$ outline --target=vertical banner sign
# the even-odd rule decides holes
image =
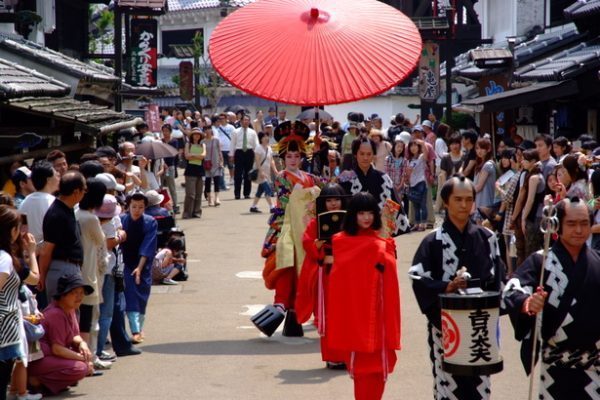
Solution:
[[[149,104],[146,109],[144,117],[145,121],[148,125],[150,132],[161,132],[160,116],[159,107],[157,104]]]
[[[193,96],[193,82],[194,78],[193,73],[193,66],[192,62],[188,61],[184,61],[179,63],[179,83],[180,97],[184,100],[192,100]]]
[[[154,19],[132,19],[131,24],[131,64],[130,83],[136,86],[153,87],[157,86],[157,21]]]
[[[430,102],[435,102],[440,95],[440,91],[439,48],[438,44],[429,41],[423,42],[422,55],[419,62],[419,93],[421,101]]]
[[[436,17],[445,17],[447,8],[451,7],[450,0],[434,0],[433,15]]]

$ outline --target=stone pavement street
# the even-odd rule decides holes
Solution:
[[[306,327],[305,338],[284,338],[277,332],[273,338],[262,337],[249,321],[250,315],[272,300],[272,293],[265,289],[261,277],[262,261],[259,252],[266,229],[267,214],[252,214],[248,212],[250,200],[234,200],[232,191],[223,192],[222,205],[218,208],[204,206],[202,219],[177,221],[186,233],[190,280],[177,286],[154,286],[147,315],[144,343],[138,346],[143,350],[143,355],[120,358],[104,376],[86,379],[61,398],[112,399],[169,399],[174,398],[228,400],[232,399],[255,400],[287,399],[336,400],[353,398],[353,385],[346,372],[326,370],[320,359],[317,332],[311,327]],[[424,234],[414,233],[397,238],[402,302],[402,350],[398,355],[399,361],[387,384],[384,399],[400,399],[423,400],[432,398],[432,380],[426,341],[425,320],[418,310],[406,273],[415,250]],[[512,339],[512,331],[508,317],[501,319],[502,354],[505,361],[504,371],[493,377],[493,399],[526,399],[528,381],[520,364],[518,344]],[[266,203],[262,199],[258,206],[266,211]]]

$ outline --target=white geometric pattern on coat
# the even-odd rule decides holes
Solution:
[[[491,391],[491,381],[489,376],[481,376],[481,381],[482,379],[481,385],[477,386],[477,390],[481,396],[481,399],[485,399],[489,398]]]
[[[442,369],[442,357],[444,352],[442,342],[442,333],[435,326],[430,325],[431,332],[430,332],[433,342],[432,350],[434,357],[435,380],[434,385],[434,394],[437,400],[460,400],[453,393],[458,386],[451,374],[446,373]]]
[[[444,272],[442,279],[444,281],[450,281],[450,279],[456,272],[459,267],[459,260],[456,254],[457,247],[453,242],[449,234],[441,228],[436,232],[436,239],[441,239],[442,243],[442,252],[443,250],[442,259],[442,265]]]
[[[591,369],[585,371],[591,380],[590,384],[585,387],[586,394],[587,392],[590,397],[590,399],[595,400],[600,400],[600,372],[597,368],[595,369]]]
[[[431,271],[429,271],[425,272],[422,263],[417,264],[410,267],[408,272],[409,278],[413,279],[414,280],[419,280],[423,278],[424,277],[432,280]]]
[[[548,303],[557,309],[560,305],[560,301],[569,282],[568,277],[564,274],[562,265],[554,253],[550,251],[547,257],[545,268],[548,272],[548,276],[545,283],[552,288],[552,290],[548,297]]]
[[[548,372],[548,365],[544,363],[541,363],[540,373],[539,396],[539,400],[553,400],[553,397],[549,394],[548,390],[550,386],[555,382]]]

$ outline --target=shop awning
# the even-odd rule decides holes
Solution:
[[[553,100],[559,98],[572,96],[579,92],[576,81],[571,80],[556,82],[539,82],[528,86],[488,96],[480,97],[463,101],[460,105],[477,113],[486,112],[496,112],[531,104]]]
[[[55,98],[49,97],[23,97],[25,98],[12,99],[7,101],[2,105],[24,112],[73,123],[77,129],[94,134],[104,134],[110,132],[135,126],[144,120],[124,113],[113,111],[107,107],[93,104],[84,101],[80,101],[66,97]]]

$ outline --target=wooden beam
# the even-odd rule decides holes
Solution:
[[[93,147],[93,140],[90,139],[88,142],[84,142],[76,143],[45,149],[35,150],[30,152],[5,156],[0,157],[0,165],[11,164],[17,161],[22,161],[28,159],[33,159],[45,157],[48,153],[54,150],[59,150],[66,153],[87,149]]]

